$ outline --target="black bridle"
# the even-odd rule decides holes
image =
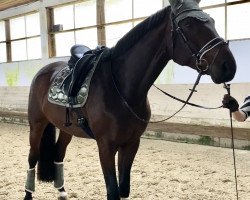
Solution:
[[[131,107],[128,103],[124,96],[122,95],[117,86],[112,69],[112,63],[111,66],[111,75],[113,84],[122,102],[133,115],[135,117],[140,121],[146,123],[157,123],[165,121],[173,117],[183,109],[187,104],[190,105],[202,108],[209,109],[214,109],[221,108],[222,106],[214,108],[209,108],[190,103],[189,102],[193,94],[196,90],[195,89],[199,83],[201,76],[209,69],[209,64],[207,60],[203,58],[205,54],[219,45],[228,45],[228,44],[223,38],[217,37],[214,38],[207,42],[202,48],[197,51],[194,50],[190,44],[190,42],[181,28],[176,20],[176,18],[188,12],[199,11],[199,12],[202,10],[198,9],[187,9],[182,11],[177,14],[171,13],[172,19],[173,28],[172,31],[173,51],[174,53],[175,43],[175,39],[173,36],[175,32],[176,33],[181,36],[181,37],[186,45],[190,51],[192,56],[196,59],[196,70],[198,71],[198,75],[193,87],[189,95],[185,101],[172,96],[174,99],[180,101],[184,103],[182,107],[173,114],[170,116],[164,119],[157,121],[153,121],[147,120],[139,116],[138,115]],[[213,63],[217,56],[220,50],[220,48],[219,48],[214,55],[213,61],[210,65],[213,64]],[[207,64],[206,65],[205,68],[201,68],[203,63]]]
[[[228,45],[228,44],[224,39],[220,37],[216,37],[207,42],[205,45],[198,50],[194,50],[190,43],[189,39],[188,38],[180,26],[176,19],[182,15],[187,13],[190,12],[200,12],[203,10],[199,9],[186,9],[176,14],[172,12],[171,16],[172,20],[172,24],[173,28],[172,30],[173,52],[174,55],[175,42],[176,40],[175,38],[176,34],[175,33],[180,36],[191,53],[192,57],[195,58],[196,68],[198,72],[202,71],[204,73],[209,69],[209,65],[208,61],[204,58],[204,55],[214,48],[219,45]],[[218,49],[210,65],[212,65],[214,62],[220,50],[221,49]],[[203,64],[205,64],[205,69],[203,65]]]

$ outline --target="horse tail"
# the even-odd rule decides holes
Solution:
[[[38,180],[46,182],[51,182],[55,180],[55,172],[54,163],[55,153],[56,147],[55,149],[56,135],[55,126],[50,123],[49,123],[44,130],[40,145],[40,156],[38,162],[38,168],[37,170]]]

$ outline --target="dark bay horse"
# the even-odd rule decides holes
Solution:
[[[132,164],[138,149],[141,137],[147,126],[151,114],[147,94],[151,86],[170,59],[181,65],[188,66],[211,76],[212,80],[217,84],[232,80],[236,71],[236,64],[233,56],[226,42],[216,32],[213,19],[199,8],[199,0],[170,0],[171,5],[161,10],[148,18],[134,28],[118,41],[115,47],[110,49],[110,55],[100,61],[92,79],[87,102],[81,110],[88,122],[98,146],[100,161],[104,176],[107,192],[107,200],[128,199],[130,191],[130,175]],[[28,112],[28,118],[30,126],[30,137],[29,168],[27,175],[25,200],[32,199],[32,193],[35,189],[35,167],[38,161],[38,178],[43,181],[54,181],[54,186],[60,191],[60,199],[67,199],[67,194],[64,189],[63,164],[67,146],[71,142],[72,136],[81,137],[87,137],[86,133],[77,125],[77,117],[72,114],[71,119],[72,125],[67,127],[63,125],[65,121],[65,107],[53,104],[48,101],[48,91],[57,73],[68,64],[64,62],[56,62],[46,66],[39,71],[34,78],[30,90]],[[115,156],[118,151],[118,179],[116,175],[115,162]],[[60,130],[58,139],[55,141],[55,126]]]

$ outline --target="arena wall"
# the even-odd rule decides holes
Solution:
[[[183,110],[170,120],[162,123],[150,123],[147,131],[154,131],[147,136],[151,136],[163,138],[175,137],[172,135],[166,135],[166,133],[177,134],[176,137],[181,137],[178,134],[202,136],[209,136],[213,138],[231,138],[229,115],[228,110],[222,108],[214,110],[208,110],[187,106]],[[0,89],[0,120],[18,123],[23,123],[27,124],[27,109],[28,103],[29,87],[25,86],[14,87],[2,86]],[[164,95],[153,87],[150,90],[148,95],[152,111],[152,121],[159,120],[166,118],[179,109],[182,105],[182,103],[176,101]],[[200,84],[197,89],[197,93],[191,98],[191,102],[194,103],[209,107],[216,107],[221,105],[221,101],[223,96],[226,92],[222,85],[208,84]],[[158,86],[174,96],[184,99],[189,95],[189,89],[193,86],[189,84],[166,84],[164,85],[158,85]],[[248,121],[242,123],[234,121],[233,123],[235,135],[235,139],[241,140],[250,141],[250,122]],[[241,104],[244,100],[244,96],[248,95],[247,91],[250,91],[250,84],[244,83],[246,84],[232,84],[231,87],[232,95],[236,97]]]

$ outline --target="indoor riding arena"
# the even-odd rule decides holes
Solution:
[[[0,0],[0,200],[56,200],[129,200],[250,200],[250,121],[247,117],[250,112],[250,80],[249,76],[250,28],[249,24],[250,12],[250,1],[231,0]]]

